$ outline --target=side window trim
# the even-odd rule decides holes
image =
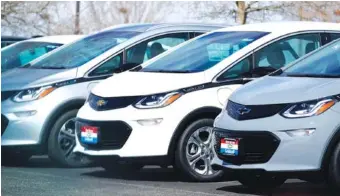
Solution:
[[[250,57],[247,55],[252,55],[252,69],[256,68],[255,67],[255,61],[254,54],[258,51],[264,48],[277,41],[293,36],[304,34],[319,34],[319,38],[319,39],[321,43],[321,36],[320,34],[324,32],[324,31],[317,30],[314,30],[310,31],[301,31],[288,34],[278,37],[265,44],[261,45],[249,52],[247,54],[240,58],[240,59],[244,60],[245,58]],[[212,82],[218,83],[222,81],[217,81],[217,78],[221,75],[226,71],[237,64],[237,63],[241,61],[241,60],[238,61],[233,63],[232,65],[225,68],[218,73],[213,77]]]

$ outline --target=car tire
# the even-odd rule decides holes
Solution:
[[[32,155],[32,154],[25,152],[20,152],[14,153],[16,152],[11,153],[3,152],[1,154],[1,158],[2,162],[1,162],[3,166],[23,166],[27,164]]]
[[[271,189],[276,188],[282,185],[286,180],[287,179],[282,177],[271,175],[239,175],[238,180],[240,183],[248,188],[255,190],[260,190]]]
[[[340,141],[339,141],[334,150],[330,159],[329,166],[327,172],[327,183],[333,191],[339,192],[340,190]]]
[[[112,174],[125,174],[131,172],[135,172],[141,170],[144,166],[145,165],[134,163],[121,163],[107,162],[103,162],[105,163],[100,163],[101,167],[105,169],[108,172]]]
[[[204,158],[198,161],[191,166],[187,157],[187,151],[191,151],[189,145],[192,145],[191,148],[197,148],[196,144],[191,144],[189,140],[193,135],[195,133],[201,129],[208,128],[212,129],[214,120],[206,118],[207,119],[201,119],[197,120],[189,125],[184,131],[181,136],[177,144],[175,155],[175,167],[187,178],[192,181],[205,182],[209,182],[221,180],[223,176],[224,172],[222,171],[217,171],[211,170],[210,162],[213,157],[214,153],[210,152],[211,153],[207,152],[207,154],[212,154],[208,161],[207,158],[204,162]],[[200,171],[200,168],[194,168],[199,161],[205,165],[204,169]],[[206,171],[207,165],[209,165],[209,169],[214,173],[206,174],[202,174],[201,171]],[[207,146],[201,145],[200,150],[196,150],[202,152],[204,147],[204,154],[207,150]],[[212,144],[209,150],[213,150]],[[192,159],[192,163],[197,160]]]
[[[52,128],[48,140],[48,154],[50,159],[58,164],[63,167],[85,167],[91,165],[92,161],[85,156],[80,154],[76,154],[72,152],[75,145],[75,123],[70,120],[75,120],[78,110],[77,108],[72,110],[68,111],[63,114],[57,119]],[[68,125],[71,128],[63,128]],[[70,134],[65,134],[68,130]],[[69,144],[69,148],[65,149]],[[74,129],[72,134],[71,131],[72,129]]]

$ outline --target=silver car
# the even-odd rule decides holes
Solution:
[[[272,188],[283,184],[287,178],[296,177],[309,181],[323,181],[324,179],[338,191],[340,190],[340,56],[340,40],[328,45],[288,67],[262,78],[249,83],[233,93],[220,115],[216,119],[214,124],[215,140],[215,151],[216,155],[213,161],[213,168],[230,169],[239,172],[237,176],[243,185],[253,188]]]
[[[29,159],[30,155],[47,153],[51,159],[64,166],[76,167],[88,164],[88,159],[72,153],[75,144],[74,131],[75,126],[74,121],[78,110],[84,103],[91,88],[95,86],[100,80],[136,67],[140,64],[185,41],[196,36],[221,27],[214,25],[182,24],[135,24],[117,26],[99,32],[86,37],[69,45],[63,46],[50,53],[46,57],[33,62],[26,67],[10,70],[2,75],[2,98],[1,103],[2,109],[1,113],[2,149],[3,155],[10,153],[11,160],[5,157],[4,161],[19,163]]]

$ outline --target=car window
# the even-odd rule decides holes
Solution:
[[[321,43],[319,34],[300,34],[302,35],[297,35],[282,39],[271,44],[258,51],[254,53],[255,61],[255,68],[263,68],[275,70],[280,68],[292,62],[310,52],[320,47]]]
[[[123,63],[123,57],[122,53],[120,54],[115,56],[105,62],[98,67],[89,74],[89,76],[98,76],[112,74],[117,71],[118,73],[119,67],[120,69]]]
[[[331,40],[332,41],[333,41],[340,38],[340,33],[332,33],[330,34]]]
[[[68,69],[78,67],[83,65],[87,63],[111,49],[120,44],[141,33],[140,32],[128,31],[121,31],[113,29],[109,29],[86,37],[66,46],[50,55],[49,56],[38,61],[31,65],[31,68],[57,69]]]
[[[253,58],[249,57],[242,60],[236,64],[231,68],[226,71],[221,75],[217,78],[217,81],[221,81],[231,79],[233,79],[245,77],[252,77],[251,72],[252,67],[251,60]]]
[[[140,71],[149,72],[173,72],[180,73],[197,72],[204,71],[214,66],[234,53],[258,39],[268,34],[267,32],[239,31],[235,31],[233,32],[215,32],[202,36],[187,44],[185,44],[181,47],[173,51],[167,55],[147,65]]]
[[[175,46],[188,40],[189,39],[188,34],[189,33],[175,33],[171,34],[165,35],[150,39],[146,41],[140,43],[132,47],[127,50],[127,56],[126,63],[142,64],[144,62],[162,53]]]
[[[304,59],[295,63],[282,71],[281,76],[302,77],[340,77],[340,40],[318,51]]]
[[[41,56],[57,48],[63,44],[50,43],[44,42],[32,42],[26,41],[24,42],[20,42],[5,48],[1,51],[1,67],[3,70],[12,69],[10,68],[20,67]]]

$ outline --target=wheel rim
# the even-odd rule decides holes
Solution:
[[[214,156],[213,152],[212,143],[212,127],[202,127],[193,132],[188,141],[186,147],[186,155],[187,161],[191,169],[198,173],[198,174],[207,176],[214,175],[217,171],[213,170],[210,164]]]
[[[86,161],[82,155],[80,154],[73,153],[73,150],[76,144],[75,137],[75,118],[71,118],[64,123],[61,128],[58,135],[58,144],[60,149],[64,155],[66,161],[67,160],[74,160],[78,162],[84,162]]]

